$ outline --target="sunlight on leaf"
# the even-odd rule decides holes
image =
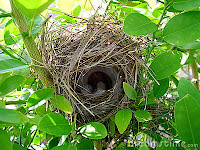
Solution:
[[[71,131],[71,125],[69,125],[69,123],[61,114],[55,113],[52,113],[45,115],[39,123],[38,129],[39,128],[41,130],[53,135],[69,135]]]
[[[44,99],[47,99],[52,97],[54,93],[54,89],[47,88],[45,89],[41,89],[33,93],[28,99],[27,106],[29,107],[33,106],[37,104]]]
[[[54,0],[24,0],[26,1],[22,0],[13,0],[17,8],[26,16],[31,19],[34,18],[44,11]]]
[[[81,127],[80,128],[80,133],[84,136],[90,139],[102,139],[106,137],[107,135],[107,131],[104,125],[98,122],[91,122],[86,124]]]

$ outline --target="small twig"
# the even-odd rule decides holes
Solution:
[[[26,59],[21,56],[11,48],[1,44],[0,45],[1,46],[11,50],[13,52],[19,57],[27,62],[28,65],[29,63]],[[16,59],[18,59],[17,57]]]
[[[29,148],[32,142],[36,135],[37,131],[37,129],[36,129],[34,134],[32,138],[27,147],[28,148]]]
[[[53,9],[47,9],[49,10],[59,12],[64,14],[70,17],[82,20],[89,21],[89,20],[76,16],[68,13],[65,13],[65,12]]]

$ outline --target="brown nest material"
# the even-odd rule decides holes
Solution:
[[[83,21],[78,23],[58,26],[55,28],[47,28],[44,34],[41,51],[45,64],[50,72],[58,94],[65,96],[71,103],[76,113],[80,114],[82,122],[95,121],[104,121],[121,108],[125,108],[129,105],[130,101],[124,93],[122,83],[127,82],[135,88],[137,88],[137,81],[141,66],[140,62],[141,56],[140,52],[145,46],[144,41],[144,37],[132,37],[123,33],[122,26],[114,22],[102,21],[91,22]]]

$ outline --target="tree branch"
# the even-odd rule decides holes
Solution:
[[[27,23],[24,16],[16,7],[13,1],[14,0],[10,0],[10,2],[12,13],[11,13],[13,18],[15,21],[18,27],[22,37],[25,45],[30,56],[32,60],[33,65],[35,66],[34,68],[37,74],[45,88],[51,88],[53,87],[53,83],[50,77],[49,73],[46,68],[40,67],[36,67],[39,66],[42,64],[43,64],[42,58],[40,54],[39,50],[36,44],[32,35],[29,35],[29,31],[28,28]]]

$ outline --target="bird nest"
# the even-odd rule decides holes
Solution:
[[[44,32],[41,47],[41,53],[45,64],[51,75],[54,84],[57,89],[57,93],[66,97],[71,103],[74,109],[74,112],[80,114],[81,122],[96,121],[104,121],[121,108],[125,108],[129,105],[130,101],[127,96],[125,96],[123,89],[123,82],[127,82],[135,88],[137,88],[137,83],[140,72],[141,65],[140,62],[142,49],[145,47],[144,41],[144,37],[133,37],[125,34],[122,30],[122,26],[115,22],[107,21],[94,21],[90,22],[86,21],[82,21],[74,24],[68,24],[47,28]]]

